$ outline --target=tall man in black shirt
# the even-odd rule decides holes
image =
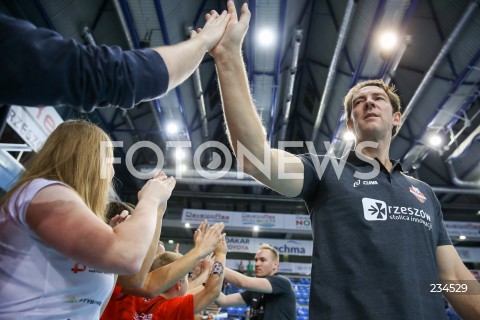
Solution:
[[[262,163],[261,169],[249,158],[239,159],[239,167],[265,185],[288,197],[299,197],[304,199],[310,213],[313,234],[312,281],[310,296],[310,319],[442,319],[445,315],[442,293],[431,292],[432,286],[448,286],[449,281],[464,282],[470,294],[459,294],[446,291],[442,292],[463,319],[480,319],[480,288],[470,272],[466,269],[447,235],[439,202],[430,186],[405,174],[398,161],[388,159],[391,140],[401,122],[400,100],[393,89],[380,80],[367,81],[356,85],[349,91],[344,102],[348,128],[356,136],[356,151],[341,159],[313,154],[297,155],[269,147],[264,128],[251,98],[240,46],[248,29],[250,14],[246,3],[242,8],[242,15],[238,21],[233,1],[228,1],[228,7],[231,17],[224,35],[217,46],[210,51],[216,63],[229,139],[236,154],[246,148]]]

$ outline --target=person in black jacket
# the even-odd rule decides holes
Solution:
[[[170,46],[124,51],[120,47],[100,45],[83,45],[71,39],[65,39],[55,31],[36,27],[28,22],[0,14],[0,105],[17,105],[28,106],[49,105],[53,106],[64,105],[72,106],[80,111],[88,112],[97,107],[116,106],[127,109],[142,101],[158,98],[188,78],[199,65],[205,53],[216,45],[224,33],[230,15],[225,11],[220,14],[211,11],[200,35],[193,31],[191,39]]]

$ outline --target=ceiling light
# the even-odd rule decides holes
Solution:
[[[442,143],[442,138],[438,135],[434,135],[429,138],[429,142],[431,146],[436,147],[441,145]]]
[[[254,227],[253,225],[253,231],[255,231],[255,232],[259,231],[259,226],[255,225]]]
[[[355,136],[351,131],[347,130],[344,134],[343,136],[344,140],[348,141],[352,141],[355,140]]]
[[[396,33],[392,31],[386,31],[380,35],[379,40],[380,45],[381,49],[385,50],[386,51],[390,51],[394,49],[397,45],[398,41],[398,37]]]
[[[459,238],[461,240],[465,240],[466,238],[466,236],[462,235],[460,235]]]
[[[167,132],[171,134],[174,134],[178,132],[178,126],[174,123],[172,122],[167,124]]]
[[[267,47],[272,45],[275,39],[274,34],[270,29],[262,29],[258,34],[258,41],[260,45]]]
[[[192,227],[191,226],[190,223],[185,223],[185,227],[188,228]]]

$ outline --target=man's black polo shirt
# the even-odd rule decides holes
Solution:
[[[440,294],[430,293],[428,284],[439,283],[436,256],[436,246],[451,244],[444,225],[439,202],[430,186],[423,182],[406,175],[397,161],[392,161],[393,167],[391,174],[380,164],[380,172],[375,178],[368,180],[356,178],[355,173],[370,173],[373,169],[372,164],[360,160],[352,151],[342,163],[339,159],[309,154],[299,156],[305,166],[303,190],[300,195],[306,202],[311,217],[314,242],[312,262],[312,283],[310,299],[310,319],[445,319],[444,303]],[[321,163],[328,160],[328,164],[321,170]],[[338,164],[336,173],[332,160]]]

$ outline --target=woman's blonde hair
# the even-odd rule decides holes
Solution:
[[[19,180],[10,191],[6,193],[2,200],[5,211],[7,201],[15,191],[35,179],[41,178],[63,182],[75,190],[87,205],[100,219],[105,220],[105,214],[111,180],[100,176],[106,172],[105,161],[106,157],[113,157],[113,150],[108,136],[102,129],[91,123],[83,120],[70,120],[62,123],[53,131],[37,154],[32,157],[26,166],[26,170]]]

